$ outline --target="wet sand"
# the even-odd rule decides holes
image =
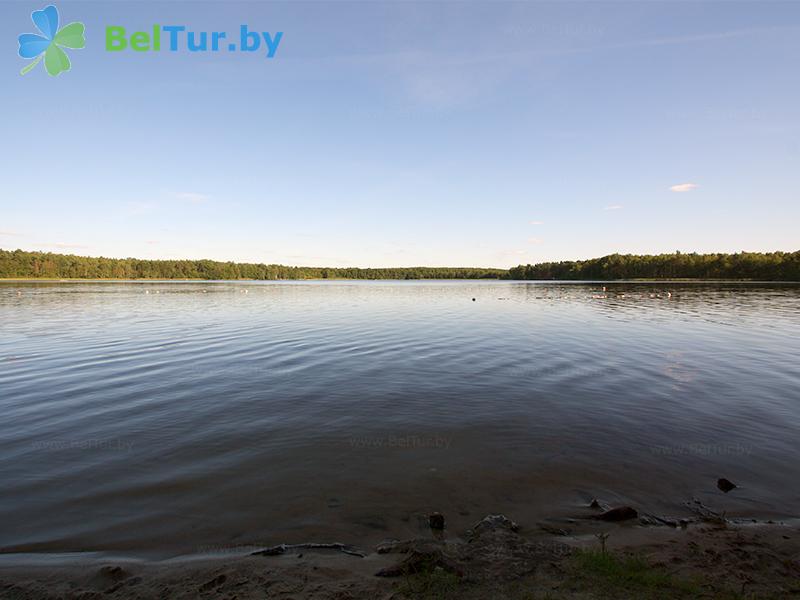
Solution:
[[[645,525],[646,517],[615,524],[580,517],[570,521],[568,530],[554,534],[550,524],[517,525],[504,517],[492,516],[477,522],[467,532],[435,531],[409,541],[388,542],[366,550],[363,558],[333,550],[295,548],[278,555],[252,556],[253,548],[232,548],[212,554],[158,561],[92,555],[6,556],[0,561],[0,597],[4,599],[75,599],[224,598],[241,600],[259,598],[401,599],[406,598],[596,598],[619,597],[619,591],[609,591],[586,574],[576,571],[574,556],[583,549],[600,549],[600,534],[605,534],[607,552],[615,556],[640,555],[655,572],[676,582],[676,588],[659,590],[653,597],[784,598],[800,594],[800,523],[733,523],[701,518],[679,527]],[[429,579],[439,573],[449,575],[453,581],[444,588],[430,587]]]

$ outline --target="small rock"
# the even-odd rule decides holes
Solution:
[[[445,518],[441,513],[435,512],[429,515],[429,525],[431,529],[440,531],[445,529]]]
[[[505,515],[499,514],[488,515],[476,524],[472,529],[473,532],[479,533],[486,531],[507,530],[513,532],[518,532],[520,528],[517,523],[509,519]]]
[[[592,499],[589,506],[591,508],[596,509],[600,508],[600,505],[597,499]]]
[[[597,518],[602,520],[615,522],[617,521],[621,521],[638,518],[638,514],[636,510],[628,506],[624,506],[611,509],[597,516]]]
[[[727,479],[723,478],[719,478],[717,482],[717,486],[722,492],[727,493],[737,487],[737,486]]]

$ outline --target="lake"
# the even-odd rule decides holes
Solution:
[[[731,516],[777,519],[800,516],[800,285],[725,283],[581,283],[467,281],[338,282],[81,282],[0,283],[0,552],[100,551],[159,557],[223,550],[249,544],[340,541],[361,544],[420,535],[428,511],[444,512],[450,529],[461,532],[487,513],[504,513],[526,526],[579,514],[593,497],[659,515],[683,516],[692,497]],[[720,476],[740,486],[727,496],[715,488]]]

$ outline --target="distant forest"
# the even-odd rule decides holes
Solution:
[[[492,279],[537,280],[689,279],[739,279],[789,281],[800,281],[800,251],[792,253],[779,252],[767,253],[704,254],[621,255],[616,254],[583,261],[567,261],[522,265],[509,269],[430,267],[384,268],[346,268],[296,267],[280,265],[225,262],[206,260],[154,260],[97,258],[38,252],[0,250],[0,278],[103,279],[207,279],[233,280],[242,279],[270,280],[331,279]]]
[[[583,261],[568,261],[521,265],[509,270],[507,278],[519,280],[604,280],[627,279],[742,279],[780,281],[800,281],[800,251],[792,253],[779,252],[765,253],[754,253],[746,252],[731,254],[718,253],[714,254],[677,253],[656,255],[625,255],[615,254]]]
[[[505,269],[432,267],[386,268],[344,268],[296,267],[273,264],[260,264],[225,262],[206,260],[143,260],[131,258],[122,259],[98,258],[17,250],[13,251],[0,250],[0,278],[110,279],[181,279],[236,280],[243,279],[266,280],[338,279],[497,279],[508,274]]]

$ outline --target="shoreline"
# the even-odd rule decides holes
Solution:
[[[408,540],[391,540],[350,553],[336,547],[320,548],[293,546],[219,548],[216,552],[155,560],[139,559],[106,553],[72,554],[65,563],[63,553],[15,563],[0,554],[0,596],[4,598],[195,598],[383,598],[588,598],[613,598],[623,591],[627,597],[676,598],[777,598],[800,592],[800,523],[761,522],[742,524],[707,515],[678,527],[643,522],[642,518],[611,522],[598,519],[585,520],[567,534],[535,524],[520,525],[501,515],[487,515],[466,531],[432,528],[427,534]]]
[[[404,529],[383,529],[383,534],[366,536],[350,522],[350,529],[339,527],[289,531],[283,536],[278,529],[264,541],[252,538],[240,542],[207,540],[196,545],[151,547],[82,547],[78,544],[60,548],[49,542],[0,547],[0,569],[27,566],[46,566],[66,567],[72,564],[101,561],[119,561],[154,565],[191,562],[243,556],[271,547],[298,545],[309,542],[342,544],[366,554],[387,540],[414,539],[420,535],[439,534],[429,526],[429,514],[419,510],[407,512],[404,521],[414,521],[417,526]],[[581,506],[567,502],[556,511],[546,514],[526,515],[524,519],[517,519],[518,508],[507,506],[510,515],[530,536],[576,542],[601,531],[615,531],[618,538],[644,540],[650,535],[658,537],[665,532],[685,532],[700,525],[711,524],[734,528],[787,527],[800,531],[800,514],[751,512],[713,508],[694,497],[681,503],[685,510],[667,515],[650,512],[637,505],[629,505],[593,499]],[[470,525],[481,512],[476,512],[470,517],[454,512],[446,516],[447,530],[457,536],[464,531],[470,531]],[[621,507],[629,514],[612,515],[607,519],[602,516],[607,511],[613,513]]]
[[[277,279],[194,279],[188,278],[174,279],[140,278],[136,279],[112,278],[0,278],[0,283],[24,283],[35,282],[58,283],[106,283],[220,283],[285,282],[317,282],[338,281],[357,282],[361,281],[416,282],[465,282],[550,283],[571,283],[580,284],[603,283],[748,283],[775,285],[780,284],[800,284],[800,280],[725,279],[683,278],[673,278],[655,279],[651,278],[633,279],[589,279],[585,280],[571,279],[519,279],[497,278],[387,278],[343,278],[331,277],[327,278]]]

